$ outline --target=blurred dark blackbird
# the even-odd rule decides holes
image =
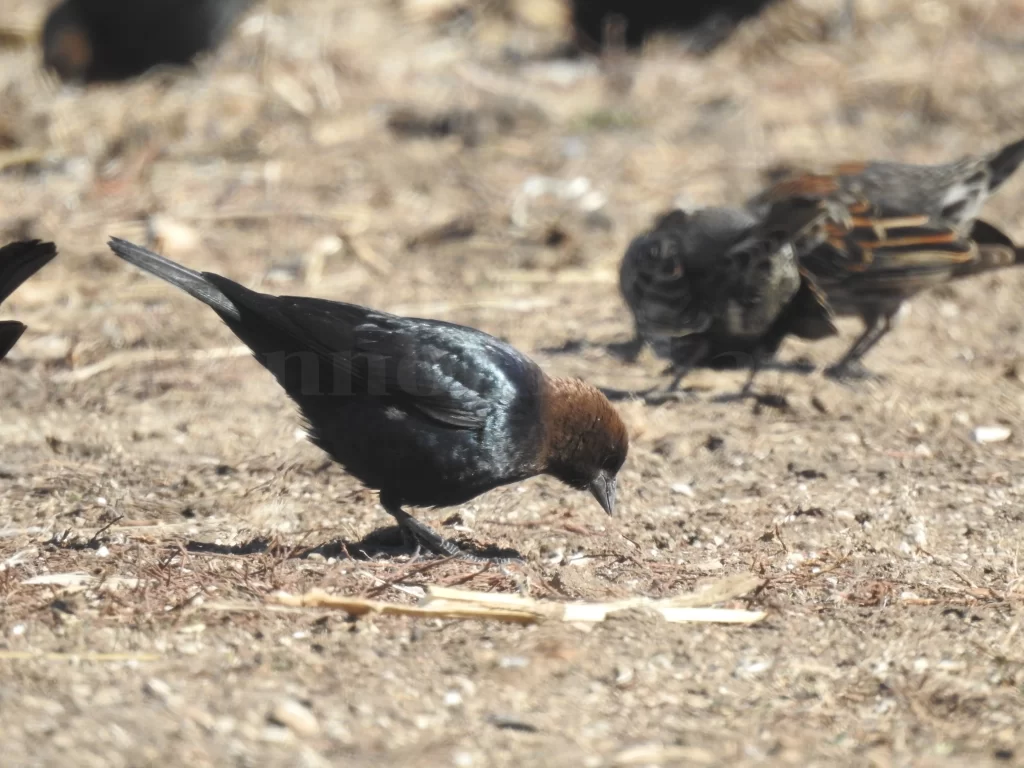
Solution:
[[[47,18],[42,33],[44,65],[55,72],[63,81],[81,83],[123,80],[140,74],[157,65],[187,65],[197,54],[217,48],[253,0],[66,0],[53,9]]]
[[[25,281],[55,257],[57,253],[55,243],[35,240],[10,243],[0,248],[0,304]],[[15,321],[0,321],[0,361],[5,357],[26,329],[23,324]]]
[[[609,27],[617,29],[616,37],[624,37],[625,44],[631,48],[639,47],[652,33],[660,31],[681,32],[688,37],[691,50],[697,53],[708,53],[726,40],[738,23],[761,12],[764,7],[779,0],[687,0],[683,2],[667,2],[663,0],[572,0],[572,21],[577,46],[585,50],[598,50],[611,42],[605,36]]]
[[[829,222],[827,239],[802,255],[801,262],[825,292],[830,305],[837,313],[860,315],[866,329],[829,373],[837,378],[870,376],[859,361],[891,328],[902,303],[920,291],[954,279],[1023,263],[1021,252],[1008,237],[993,226],[976,218],[985,200],[1024,162],[1024,139],[985,156],[971,156],[947,164],[917,165],[888,162],[846,163],[823,174],[793,172],[752,199],[748,206],[756,214],[781,201],[818,200],[846,209],[843,215]]]
[[[356,305],[312,298],[267,295],[254,292],[222,276],[190,270],[129,242],[112,238],[109,246],[123,259],[176,286],[211,307],[275,377],[304,415],[311,440],[365,485],[379,491],[381,504],[413,542],[438,555],[465,556],[457,546],[405,512],[403,506],[443,507],[462,504],[491,489],[542,474],[552,475],[575,489],[589,490],[608,514],[614,513],[617,474],[627,456],[628,434],[617,412],[601,393],[579,379],[549,378],[535,363],[505,343],[476,329],[438,321],[400,317]]]
[[[635,335],[629,346],[629,357],[638,354],[645,342],[667,344],[676,376],[665,392],[673,392],[689,369],[698,365],[752,368],[743,394],[749,390],[760,364],[774,355],[787,334],[814,340],[837,333],[822,293],[800,268],[796,253],[822,237],[829,207],[812,201],[796,201],[770,207],[760,221],[741,209],[708,208],[689,213],[677,209],[662,216],[651,231],[633,239],[620,266],[620,290],[634,317]]]

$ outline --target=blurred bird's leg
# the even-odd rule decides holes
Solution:
[[[748,397],[751,393],[753,383],[757,375],[763,367],[765,355],[762,349],[756,349],[754,352],[748,377],[739,394],[740,399]]]
[[[673,364],[669,370],[673,377],[670,383],[663,389],[653,389],[645,393],[644,399],[647,404],[655,405],[669,401],[696,398],[692,392],[678,391],[682,380],[691,372],[693,368],[707,357],[709,346],[705,339],[692,336],[684,336],[671,339],[670,356]]]
[[[647,405],[658,405],[666,402],[697,398],[692,392],[685,391],[679,391],[679,386],[682,380],[693,368],[689,365],[676,365],[672,367],[673,377],[671,381],[665,388],[653,388],[643,393],[643,399]]]
[[[886,313],[864,318],[866,326],[864,333],[858,338],[843,357],[826,371],[826,375],[836,380],[853,379],[879,379],[884,378],[867,370],[860,362],[862,357],[871,349],[891,330],[893,313]]]

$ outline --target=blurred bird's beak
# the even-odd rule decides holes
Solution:
[[[611,516],[614,515],[616,489],[616,478],[613,476],[609,477],[606,473],[601,471],[589,485],[589,490],[607,514]]]

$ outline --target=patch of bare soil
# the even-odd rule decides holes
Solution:
[[[523,766],[1016,764],[1024,760],[1024,582],[1018,560],[1024,522],[1023,274],[990,275],[924,296],[868,361],[887,381],[848,388],[811,375],[771,370],[759,381],[775,404],[730,401],[744,373],[696,373],[692,399],[655,408],[622,404],[634,441],[620,484],[620,516],[609,520],[588,497],[543,478],[495,491],[460,509],[417,513],[455,537],[519,550],[526,564],[502,569],[457,563],[363,558],[386,546],[389,520],[369,493],[302,439],[293,407],[211,311],[121,263],[104,246],[109,234],[152,243],[177,259],[268,291],[322,296],[473,325],[508,339],[553,371],[624,389],[657,382],[664,364],[648,356],[628,367],[605,350],[631,333],[616,287],[616,265],[630,237],[676,199],[710,204],[742,200],[759,185],[758,169],[779,161],[819,162],[869,156],[934,161],[997,147],[1024,127],[1022,2],[858,0],[856,26],[843,33],[827,0],[784,1],[704,59],[657,40],[638,57],[564,63],[532,58],[565,36],[543,3],[467,4],[469,15],[421,2],[270,2],[192,77],[162,72],[122,86],[62,91],[38,74],[36,50],[7,41],[0,51],[0,236],[56,239],[62,255],[3,305],[30,328],[0,372],[0,733],[5,765],[326,765]],[[595,623],[513,624],[395,616],[351,618],[339,611],[278,605],[272,595],[317,590],[412,605],[430,584],[567,602],[668,597],[747,572],[764,584],[724,606],[767,611],[756,625],[672,624],[641,608]],[[985,214],[1020,238],[1024,173],[1002,188]],[[840,341],[785,345],[782,358],[830,363],[859,328],[849,321]],[[12,0],[0,8],[0,25],[33,29],[42,4]],[[1009,440],[978,444],[972,429],[1005,425]]]

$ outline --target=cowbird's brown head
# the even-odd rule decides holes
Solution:
[[[609,515],[615,514],[616,476],[628,453],[628,434],[622,419],[606,397],[594,387],[578,379],[552,378],[546,380],[543,392],[543,422],[545,431],[542,452],[542,471],[579,490],[589,490]]]
[[[64,82],[78,82],[86,80],[92,67],[94,54],[93,45],[88,28],[74,6],[68,2],[56,7],[46,21],[42,35],[44,67],[54,71]]]

